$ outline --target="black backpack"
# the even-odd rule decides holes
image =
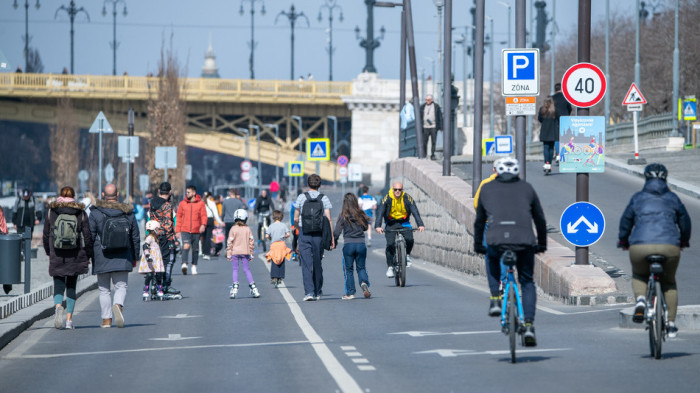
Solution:
[[[121,214],[117,216],[110,216],[105,214],[105,221],[102,227],[101,242],[102,250],[111,252],[122,251],[128,248],[131,241],[130,230],[131,226],[128,218],[126,214]]]
[[[323,221],[324,209],[322,199],[324,196],[321,192],[316,198],[312,198],[308,192],[305,193],[306,198],[306,202],[303,204],[301,214],[301,222],[302,232],[305,234],[318,234],[323,232]]]

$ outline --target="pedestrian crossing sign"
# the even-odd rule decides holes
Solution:
[[[688,121],[693,121],[697,120],[697,99],[694,97],[687,97],[682,100],[679,97],[679,120]]]
[[[303,168],[304,164],[303,161],[290,161],[288,164],[288,170],[289,176],[297,176],[299,177],[304,175],[304,171]]]
[[[330,161],[330,148],[329,150],[330,143],[329,138],[309,138],[306,143],[307,161]]]
[[[482,156],[485,156],[490,155],[495,153],[495,148],[496,144],[495,142],[495,138],[486,138],[482,139]]]

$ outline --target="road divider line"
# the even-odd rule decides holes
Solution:
[[[360,386],[352,377],[333,354],[320,336],[310,324],[302,311],[300,307],[286,287],[282,286],[277,288],[286,302],[296,322],[312,346],[312,347],[332,377],[344,393],[364,393]],[[269,272],[271,267],[266,261],[263,255],[259,253],[258,258],[264,261],[264,265]]]

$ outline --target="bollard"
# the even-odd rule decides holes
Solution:
[[[7,235],[0,235],[0,284],[16,284],[21,283],[21,270],[20,253],[22,237],[16,234],[9,234]]]
[[[32,255],[31,244],[32,236],[30,227],[25,227],[25,231],[22,237],[24,241],[24,259],[25,269],[24,290],[25,295],[30,292],[31,282],[31,261]]]

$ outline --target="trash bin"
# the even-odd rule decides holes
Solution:
[[[0,235],[0,284],[16,284],[21,283],[21,269],[20,252],[22,240],[21,235],[15,234],[10,234],[6,235]]]

